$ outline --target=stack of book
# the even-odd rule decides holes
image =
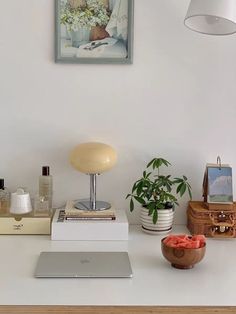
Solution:
[[[116,219],[115,210],[112,208],[105,210],[81,210],[74,207],[75,203],[74,201],[67,201],[67,203],[65,209],[66,210],[60,211],[60,218],[63,218],[68,221],[71,220],[98,220],[114,220]]]

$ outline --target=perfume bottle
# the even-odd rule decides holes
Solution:
[[[43,175],[39,176],[39,196],[45,198],[43,199],[48,201],[48,205],[50,210],[52,209],[52,204],[53,186],[53,179],[51,175],[50,174],[50,170],[49,166],[43,166],[42,169],[42,174]]]
[[[0,215],[9,213],[10,199],[10,194],[7,188],[5,187],[4,186],[4,180],[2,177],[0,180]]]

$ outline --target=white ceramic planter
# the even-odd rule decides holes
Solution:
[[[165,234],[171,232],[173,223],[174,214],[174,210],[173,208],[169,209],[162,209],[158,210],[158,219],[156,224],[154,224],[152,220],[152,216],[147,215],[149,214],[147,209],[142,207],[141,209],[140,218],[142,226],[142,230],[147,233],[152,234]]]

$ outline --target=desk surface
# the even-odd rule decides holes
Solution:
[[[164,259],[161,252],[160,243],[162,236],[153,236],[143,233],[138,226],[130,226],[129,241],[120,241],[116,242],[108,241],[50,241],[49,236],[0,236],[0,246],[1,250],[0,263],[0,305],[80,305],[138,306],[236,306],[236,294],[235,290],[236,278],[235,266],[236,256],[236,239],[222,240],[208,239],[206,255],[202,262],[189,270],[180,270],[172,268],[168,262]],[[134,276],[128,279],[36,279],[33,275],[40,251],[121,251],[127,250],[129,254]],[[179,233],[188,232],[184,226],[176,226],[174,232]]]

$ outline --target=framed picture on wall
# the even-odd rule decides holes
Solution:
[[[133,47],[133,0],[55,0],[55,19],[56,23],[55,42],[55,56],[56,62],[68,63],[119,64],[128,64],[132,63]]]

